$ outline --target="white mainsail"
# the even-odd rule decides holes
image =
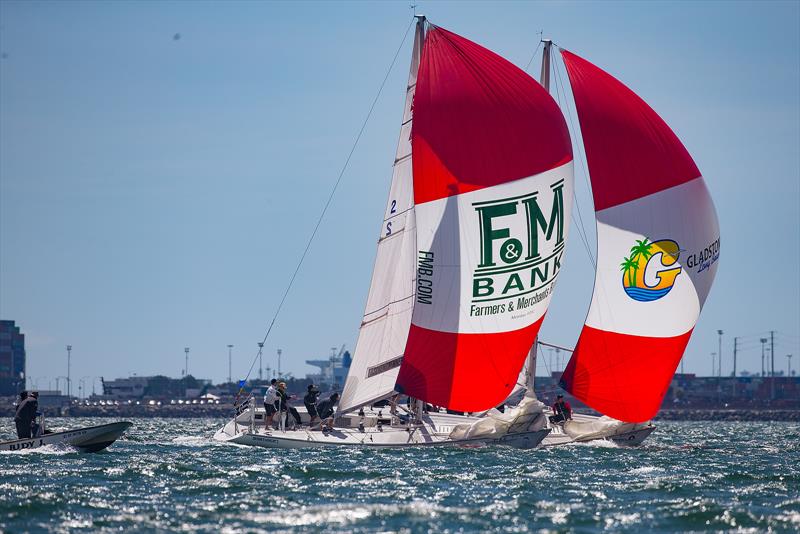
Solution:
[[[425,37],[424,29],[425,19],[420,17],[417,22],[402,124],[393,170],[392,182],[380,234],[371,284],[356,346],[339,407],[342,414],[387,397],[393,393],[411,322],[415,291],[415,256],[416,240],[411,149],[412,108],[421,53]]]

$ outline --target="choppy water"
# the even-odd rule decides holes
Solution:
[[[800,425],[779,423],[663,423],[640,449],[626,449],[607,445],[575,445],[544,450],[524,451],[502,448],[467,449],[274,451],[218,444],[210,439],[222,421],[203,419],[139,419],[125,437],[103,453],[85,454],[53,449],[0,454],[0,530],[5,531],[225,531],[428,532],[626,531],[630,532],[728,530],[797,532],[800,528]],[[108,422],[102,419],[50,419],[52,427],[71,427]],[[0,434],[11,430],[5,422]]]

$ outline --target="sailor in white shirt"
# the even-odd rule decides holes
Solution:
[[[277,411],[276,405],[278,400],[277,386],[276,388],[277,380],[272,378],[271,383],[264,396],[265,420],[265,430],[272,429],[273,419]]]

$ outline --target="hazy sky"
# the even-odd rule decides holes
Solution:
[[[218,381],[228,376],[227,346],[234,344],[233,378],[243,377],[411,18],[408,1],[372,3],[144,2],[5,2],[0,9],[0,317],[16,320],[27,337],[28,373],[44,389],[55,376],[66,374],[66,344],[73,345],[73,384],[82,376],[181,375],[185,346],[191,347],[189,372]],[[685,356],[685,371],[709,374],[718,329],[725,330],[723,372],[730,373],[733,335],[746,338],[739,369],[760,370],[760,336],[773,329],[776,333],[776,368],[786,369],[786,354],[795,353],[793,368],[800,368],[800,12],[798,2],[549,3],[416,2],[435,24],[470,38],[524,67],[536,48],[540,32],[612,73],[644,98],[680,136],[706,178],[719,214],[722,239],[720,271]],[[283,368],[300,376],[312,370],[303,361],[329,354],[332,346],[354,347],[365,300],[399,131],[412,41],[407,40],[265,350],[265,365],[275,366],[275,350],[283,348]],[[554,299],[542,331],[543,340],[573,346],[589,306],[594,274],[585,250],[573,232]],[[578,199],[584,216],[592,212],[585,178],[577,164]]]

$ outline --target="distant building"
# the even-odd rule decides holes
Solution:
[[[49,415],[58,415],[58,413],[54,413],[50,410],[70,406],[70,398],[59,391],[49,390],[39,390],[39,394],[38,403],[40,411],[48,410],[44,414]]]
[[[103,396],[107,398],[116,399],[124,399],[139,398],[143,397],[151,377],[134,377],[122,378],[109,381],[103,381]]]
[[[342,350],[337,354],[333,354],[326,359],[314,360],[306,360],[306,364],[320,368],[320,372],[307,374],[306,378],[317,384],[324,384],[334,389],[342,389],[347,376],[352,359],[349,351]]]
[[[196,379],[190,376],[179,379],[158,375],[156,376],[135,376],[107,381],[103,379],[103,393],[102,398],[106,400],[120,400],[148,398],[168,398],[195,397],[202,395],[212,383],[208,379]]]
[[[26,364],[25,341],[24,334],[20,333],[20,329],[13,320],[0,320],[0,396],[14,395],[24,389],[25,382]]]

